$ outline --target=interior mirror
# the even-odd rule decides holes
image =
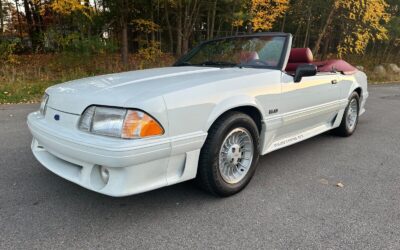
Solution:
[[[301,81],[302,77],[313,76],[315,76],[317,73],[317,66],[316,66],[312,64],[302,64],[304,65],[299,65],[296,70],[296,72],[294,78],[294,82],[296,82],[296,83]]]

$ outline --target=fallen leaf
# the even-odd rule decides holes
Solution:
[[[340,182],[338,182],[336,186],[340,188],[343,188],[344,186],[344,184]]]

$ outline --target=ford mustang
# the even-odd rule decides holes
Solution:
[[[291,48],[292,35],[284,33],[257,33],[250,35],[222,38],[202,43],[181,58],[171,67],[135,71],[87,78],[56,85],[47,89],[38,111],[28,115],[28,126],[33,136],[32,149],[34,156],[44,167],[58,175],[85,188],[107,195],[116,197],[127,196],[194,179],[199,186],[218,196],[229,196],[241,191],[249,182],[255,173],[259,156],[299,142],[330,130],[340,136],[347,137],[354,133],[368,97],[367,78],[365,74],[343,60],[314,61],[310,48]]]

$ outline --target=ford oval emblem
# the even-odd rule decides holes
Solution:
[[[60,115],[56,114],[54,117],[55,120],[58,121],[60,120]]]

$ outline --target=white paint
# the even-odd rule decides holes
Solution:
[[[366,75],[360,71],[352,76],[344,76],[340,74],[322,74],[312,77],[306,77],[299,83],[293,83],[293,77],[279,70],[244,68],[178,67],[167,67],[94,77],[69,82],[51,87],[46,91],[49,95],[48,110],[45,119],[36,112],[29,115],[28,124],[34,138],[32,149],[35,156],[45,167],[64,178],[94,191],[113,196],[124,196],[139,193],[191,179],[196,176],[198,159],[209,128],[223,113],[233,108],[248,106],[255,108],[262,114],[261,150],[263,154],[288,146],[339,126],[349,95],[358,87],[362,88],[361,112],[364,112],[365,102],[368,96]],[[159,121],[165,130],[165,135],[157,137],[137,140],[125,140],[89,134],[78,130],[77,124],[81,114],[89,105],[100,105],[139,109],[146,112]],[[109,167],[110,181],[101,188],[96,177],[96,165]],[[60,115],[60,121],[53,120],[56,114]],[[269,114],[269,110],[276,109],[277,113]],[[331,84],[332,79],[339,82],[335,85]]]

